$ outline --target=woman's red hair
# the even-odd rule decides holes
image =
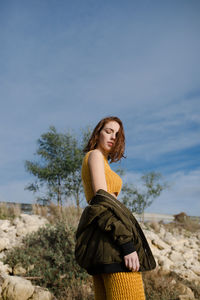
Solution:
[[[117,133],[116,140],[115,144],[112,150],[113,151],[109,153],[108,158],[109,160],[110,158],[111,163],[119,161],[122,157],[126,157],[124,156],[125,146],[125,137],[124,130],[122,122],[118,117],[112,116],[108,116],[99,121],[99,122],[94,129],[90,138],[86,146],[83,151],[86,152],[96,149],[98,140],[99,138],[100,132],[103,128],[108,122],[113,121],[117,122],[120,126],[119,132]]]

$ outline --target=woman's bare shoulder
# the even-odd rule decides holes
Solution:
[[[103,161],[103,155],[100,150],[96,149],[92,150],[91,150],[88,157],[88,163],[92,163],[94,161]]]

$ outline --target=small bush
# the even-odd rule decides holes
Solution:
[[[36,232],[29,235],[24,238],[22,247],[17,247],[8,252],[3,262],[8,264],[12,267],[19,263],[27,270],[26,277],[35,277],[32,283],[48,288],[55,296],[59,297],[63,296],[67,290],[73,290],[74,292],[73,299],[81,299],[80,297],[81,285],[88,282],[88,276],[86,272],[78,266],[75,260],[74,253],[75,241],[74,236],[75,232],[73,228],[67,226],[64,222],[60,222],[53,226],[49,225],[40,229]]]
[[[158,222],[154,221],[150,222],[146,222],[145,224],[146,226],[149,230],[153,229],[155,233],[159,233],[160,231],[160,224]]]

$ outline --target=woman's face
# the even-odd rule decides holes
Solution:
[[[99,137],[97,144],[97,148],[106,155],[108,155],[111,151],[115,143],[117,134],[119,132],[120,126],[116,121],[110,121],[106,123],[100,132]]]

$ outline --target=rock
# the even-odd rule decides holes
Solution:
[[[185,261],[189,260],[193,260],[194,256],[194,251],[190,249],[188,249],[183,255],[184,260],[187,260]]]
[[[3,274],[4,275],[0,275],[0,300],[56,300],[56,299],[47,289],[32,285],[31,282],[23,278],[15,276],[10,276]]]
[[[46,289],[36,286],[35,289],[35,290],[33,294],[30,299],[27,300],[53,300],[53,295]]]
[[[148,238],[147,240],[149,244],[150,245],[151,245],[151,249],[155,257],[160,258],[161,254],[159,250],[156,246],[152,245],[151,244],[151,242]]]
[[[4,237],[5,238],[1,238],[0,241],[0,253],[2,251],[10,248],[10,243],[9,239]]]
[[[180,239],[178,244],[174,245],[171,246],[171,249],[175,251],[177,251],[183,253],[184,253],[184,247],[185,239]]]
[[[160,250],[162,250],[168,248],[169,250],[169,246],[164,242],[160,239],[158,238],[160,237],[157,237],[155,238],[151,241],[153,245],[154,245]]]
[[[196,299],[194,297],[190,298],[192,297],[185,295],[179,295],[178,300],[192,300]]]
[[[151,240],[155,239],[159,236],[157,234],[152,231],[148,230],[145,230],[145,236]]]
[[[31,215],[21,214],[20,217],[16,218],[13,222],[14,225],[15,223],[16,229],[16,235],[19,236],[25,236],[25,235],[36,231],[41,227],[47,224],[48,222],[48,220],[37,215]]]
[[[175,252],[171,252],[170,256],[169,257],[171,261],[175,264],[183,263],[183,256],[179,253]]]
[[[177,244],[178,243],[177,238],[176,238],[171,234],[173,233],[167,232],[166,233],[164,239],[166,243],[170,245],[171,246],[172,244],[172,246]]]
[[[165,234],[165,229],[162,227],[164,226],[160,227],[160,231],[159,234],[161,238],[163,238]]]
[[[180,294],[178,299],[181,300],[193,300],[195,299],[194,294],[191,289],[183,284],[179,283],[178,286],[179,290],[180,288],[181,296]]]
[[[5,253],[4,252],[0,252],[0,260],[4,258],[5,257]]]
[[[21,264],[17,264],[13,269],[13,274],[16,275],[25,275],[26,273],[26,269],[21,266]]]
[[[3,257],[2,252],[7,250],[15,246],[17,246],[21,244],[22,240],[25,235],[38,230],[41,227],[49,223],[47,219],[44,218],[37,215],[31,215],[21,214],[20,216],[15,218],[12,222],[8,220],[0,220],[0,258],[2,258]]]
[[[8,220],[0,220],[0,231],[7,231],[10,226],[10,221]]]
[[[0,273],[3,273],[8,274],[12,273],[12,268],[7,264],[2,264],[4,263],[0,261]]]
[[[28,232],[27,228],[25,228],[23,224],[18,224],[16,230],[16,235],[19,236],[25,236]]]
[[[200,285],[200,277],[193,272],[193,271],[189,269],[185,270],[181,269],[183,270],[179,272],[179,269],[177,272],[181,277],[188,280],[189,281],[198,281]]]
[[[170,270],[172,265],[173,265],[172,261],[166,257],[162,256],[164,257],[160,257],[158,260],[158,264],[163,268],[161,269]]]
[[[7,276],[7,277],[3,283],[2,287],[3,293],[2,292],[3,299],[8,300],[25,300],[29,299],[32,295],[34,291],[34,287],[32,286],[31,282],[25,279],[15,276]]]
[[[197,267],[196,265],[192,267],[192,271],[197,275],[200,276],[200,263]]]
[[[175,285],[176,284],[176,280],[174,278],[171,282],[172,285]]]
[[[31,226],[39,228],[39,227],[43,226],[48,223],[47,219],[43,218],[38,215],[33,215],[21,214],[20,217],[21,217],[21,221],[31,227]]]
[[[158,222],[152,221],[154,222],[152,222],[149,224],[152,229],[156,232],[159,232],[160,230],[160,226]]]
[[[28,266],[27,270],[28,272],[34,269],[34,264],[33,264],[29,266]]]

